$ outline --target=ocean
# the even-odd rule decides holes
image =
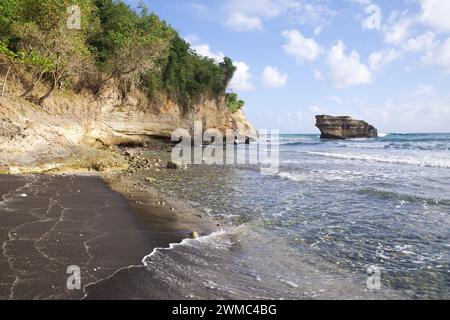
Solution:
[[[384,134],[376,139],[360,139],[337,141],[320,140],[319,135],[282,135],[280,139],[280,172],[272,176],[262,175],[258,166],[244,165],[194,165],[184,172],[165,172],[157,181],[157,187],[165,195],[182,199],[203,214],[219,219],[222,230],[196,239],[186,240],[169,248],[155,250],[143,259],[143,266],[126,268],[92,288],[86,288],[88,298],[90,290],[108,292],[109,298],[167,299],[450,299],[450,134]],[[127,283],[125,290],[107,290]]]

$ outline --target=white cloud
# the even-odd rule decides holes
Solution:
[[[426,33],[415,38],[410,38],[412,39],[407,40],[403,47],[405,51],[414,52],[414,53],[429,50],[435,46],[435,41],[436,35],[432,32],[430,31],[426,32]]]
[[[259,17],[255,16],[249,16],[243,13],[237,12],[233,12],[226,21],[226,25],[232,29],[239,32],[262,31],[263,29],[263,22]]]
[[[198,43],[200,40],[199,36],[196,34],[191,34],[189,35],[185,37],[184,36],[184,40],[191,44],[192,45]]]
[[[423,59],[425,63],[434,65],[438,66],[442,68],[445,73],[450,73],[450,38],[447,38],[445,41],[436,43],[436,44],[433,48],[429,50]]]
[[[222,52],[213,52],[208,44],[202,44],[198,45],[193,45],[192,48],[195,51],[200,55],[211,58],[212,59],[216,61],[217,63],[222,62],[225,56]]]
[[[369,57],[369,65],[371,70],[374,71],[378,71],[384,67],[399,59],[403,54],[402,52],[392,48],[390,49],[386,49],[372,53]]]
[[[338,41],[330,50],[327,58],[327,62],[330,69],[330,73],[329,76],[332,83],[336,88],[340,89],[358,85],[368,84],[372,82],[372,74],[369,68],[364,64],[360,62],[359,54],[353,50],[349,56],[345,55],[345,46],[342,41]]]
[[[270,88],[276,88],[285,86],[287,82],[288,78],[288,74],[281,74],[278,70],[278,69],[274,67],[269,66],[264,69],[262,76],[262,82],[263,86]]]
[[[407,15],[407,12],[401,13],[393,12],[390,17],[387,25],[383,28],[384,36],[384,41],[389,44],[394,44],[398,45],[399,44],[408,38],[410,33],[410,29],[414,22],[412,18]]]
[[[441,32],[450,32],[450,0],[420,0],[422,11],[420,18],[420,21],[429,25],[433,27],[436,31]]]
[[[250,91],[254,89],[254,86],[251,81],[252,77],[251,73],[250,72],[250,67],[244,62],[234,62],[235,67],[237,68],[233,78],[230,83],[228,88],[233,91],[239,92],[240,91]]]
[[[261,30],[265,19],[270,19],[278,17],[285,17],[295,23],[304,24],[316,27],[321,27],[329,23],[331,19],[336,13],[331,10],[326,4],[322,4],[317,1],[308,2],[301,0],[254,0],[250,1],[234,0],[230,0],[224,5],[226,13],[229,18],[235,13],[239,13],[249,18],[259,18],[261,23]],[[256,24],[256,20],[252,23]]]
[[[434,96],[424,96],[422,97],[414,97],[412,101],[410,97],[402,101],[387,101],[383,106],[383,104],[369,107],[365,106],[361,108],[364,118],[371,123],[376,124],[379,129],[385,132],[447,132],[450,119],[450,100],[448,97]]]
[[[313,61],[317,59],[322,52],[322,48],[316,43],[314,39],[310,38],[306,38],[297,30],[286,30],[281,33],[287,42],[283,47],[285,52],[292,56],[296,58],[297,62],[301,63],[305,61]]]

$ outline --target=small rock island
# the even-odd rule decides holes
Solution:
[[[321,132],[321,139],[337,139],[360,138],[378,138],[378,133],[377,129],[373,126],[364,121],[360,120],[356,120],[349,116],[342,116],[316,115],[316,126]]]

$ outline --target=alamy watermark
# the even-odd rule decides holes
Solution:
[[[230,129],[226,130],[225,134],[219,130],[212,128],[204,130],[202,121],[196,121],[191,132],[185,129],[180,128],[174,131],[172,135],[172,142],[179,142],[172,150],[171,160],[174,162],[181,162],[187,164],[232,165],[260,165],[262,174],[267,175],[274,175],[279,173],[279,130],[259,130],[256,137],[250,137],[243,135],[238,131]],[[253,140],[251,144],[248,143],[250,139]]]
[[[81,270],[79,266],[75,265],[70,265],[67,269],[66,273],[71,275],[67,278],[67,280],[66,285],[68,290],[81,290]]]

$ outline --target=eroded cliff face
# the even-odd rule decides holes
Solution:
[[[321,139],[336,139],[359,138],[374,138],[378,137],[378,133],[377,129],[373,126],[364,121],[360,120],[355,120],[348,116],[337,117],[325,115],[317,115],[316,118],[316,127],[318,127],[321,132]]]
[[[144,102],[135,96],[131,96],[126,99],[125,103],[120,103],[117,101],[113,101],[103,104],[101,113],[103,122],[114,132],[115,136],[123,136],[126,138],[133,138],[149,136],[154,136],[166,138],[170,138],[173,132],[179,128],[188,129],[192,134],[195,121],[201,121],[204,130],[211,128],[219,129],[224,134],[227,129],[234,129],[238,131],[240,135],[251,138],[256,138],[257,132],[247,120],[242,111],[231,114],[227,110],[224,98],[216,100],[203,100],[192,106],[186,110],[169,98],[164,98],[160,103],[148,102],[143,98]]]
[[[122,143],[144,144],[149,136],[170,138],[173,131],[178,128],[192,130],[194,120],[201,120],[205,128],[217,128],[223,132],[227,129],[239,129],[244,136],[255,137],[256,132],[241,111],[233,115],[227,111],[224,99],[217,101],[204,100],[186,111],[167,97],[160,103],[150,103],[140,93],[132,94],[125,100],[121,99],[120,93],[112,89],[107,90],[97,99],[87,93],[83,94],[65,91],[57,91],[46,101],[44,106],[39,106],[18,97],[22,88],[11,88],[7,94],[0,98],[0,173],[13,173],[69,171],[67,168],[77,171],[95,170],[96,167],[125,168],[127,163],[114,149],[115,145]]]

